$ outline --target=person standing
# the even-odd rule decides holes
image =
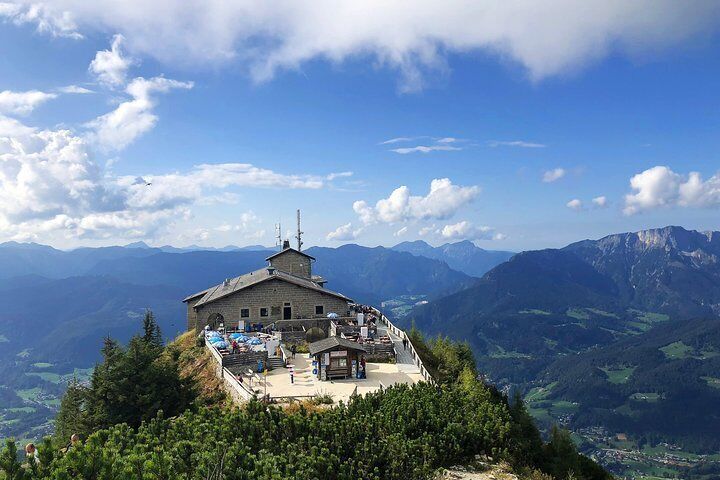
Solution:
[[[297,348],[295,344],[294,344],[292,345],[291,346],[291,353],[293,360],[295,357],[295,353],[296,355]]]

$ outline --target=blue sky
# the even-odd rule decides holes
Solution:
[[[421,238],[433,244],[468,239],[485,248],[516,250],[561,246],[573,241],[619,232],[674,224],[717,231],[720,194],[717,79],[720,68],[717,44],[718,9],[711,2],[679,14],[671,2],[653,3],[657,10],[647,19],[647,10],[608,2],[596,12],[568,12],[558,35],[557,4],[529,30],[538,12],[504,11],[467,13],[479,24],[507,15],[488,39],[453,25],[468,4],[449,2],[450,13],[427,7],[427,17],[446,22],[428,23],[422,6],[413,16],[398,7],[383,11],[371,2],[343,23],[345,12],[312,17],[313,5],[284,16],[248,6],[218,10],[197,25],[171,7],[171,11],[142,14],[141,2],[94,8],[64,0],[50,4],[0,4],[0,204],[0,240],[38,241],[64,248],[145,241],[151,244],[245,245],[274,243],[274,224],[280,219],[285,229],[294,229],[294,209],[302,208],[307,244],[334,245],[350,242],[387,245]],[[369,26],[392,20],[398,34],[357,24],[361,14]],[[255,18],[262,28],[230,21],[239,14]]]

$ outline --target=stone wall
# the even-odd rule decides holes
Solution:
[[[293,319],[297,318],[325,320],[328,313],[335,312],[342,316],[347,314],[349,309],[347,302],[330,294],[306,288],[277,279],[273,279],[247,288],[205,305],[198,307],[196,311],[191,311],[194,300],[188,303],[188,327],[200,330],[206,325],[208,320],[213,314],[217,313],[223,316],[225,326],[236,326],[241,319],[240,314],[241,309],[248,308],[250,315],[246,318],[241,318],[247,323],[261,323],[266,325],[283,319],[283,309],[286,303],[290,304]],[[324,305],[323,315],[315,315],[315,309],[316,305]],[[268,317],[260,317],[260,308],[267,308]]]
[[[301,254],[296,251],[288,248],[270,260],[270,264],[278,270],[306,278],[311,278],[312,274],[312,270],[311,266],[312,260],[306,256]]]

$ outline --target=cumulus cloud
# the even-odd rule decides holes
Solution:
[[[576,198],[569,201],[566,205],[569,208],[573,210],[578,211],[582,210],[583,206],[583,204],[581,200]]]
[[[330,232],[325,236],[328,241],[348,241],[355,240],[359,235],[362,231],[362,228],[354,228],[351,222],[338,227],[334,230]]]
[[[443,226],[439,233],[443,239],[450,240],[489,240],[494,238],[495,233],[493,228],[486,226],[475,226],[470,222],[464,220],[457,223]]]
[[[256,214],[251,211],[241,213],[237,224],[223,223],[214,228],[214,230],[220,232],[237,234],[238,239],[251,240],[259,240],[265,236],[265,230],[260,228],[259,227],[260,221]]]
[[[39,30],[55,35],[79,36],[84,29],[124,34],[131,51],[154,57],[169,64],[186,63],[196,64],[242,62],[256,81],[268,80],[280,69],[297,69],[307,62],[317,59],[338,63],[350,58],[367,57],[374,64],[388,66],[401,73],[401,91],[422,89],[428,71],[447,71],[446,55],[453,53],[480,52],[494,57],[511,60],[522,66],[533,81],[574,71],[615,52],[635,56],[680,43],[692,36],[710,31],[717,27],[720,5],[714,1],[680,2],[672,0],[615,0],[523,2],[496,1],[479,3],[469,0],[398,2],[348,2],[326,1],[205,2],[196,0],[182,2],[110,1],[79,2],[75,0],[19,0],[17,4],[3,6],[0,13],[16,23],[34,22]]]
[[[655,166],[633,176],[630,180],[630,185],[633,192],[626,195],[624,213],[630,215],[644,211],[665,207],[720,207],[720,173],[704,180],[699,172],[691,172],[687,175],[676,173],[666,166]]]
[[[564,177],[566,173],[565,169],[561,168],[556,168],[554,169],[545,171],[543,174],[542,179],[543,182],[548,183],[554,182]]]
[[[95,57],[89,65],[88,70],[95,75],[100,82],[111,87],[117,87],[125,84],[128,70],[133,63],[132,59],[125,56],[122,51],[122,44],[125,38],[121,35],[114,35],[110,50],[98,51]]]
[[[48,93],[36,90],[20,92],[5,90],[0,93],[0,114],[5,114],[26,115],[32,112],[38,106],[47,101],[58,97],[53,93]]]
[[[362,223],[369,224],[377,222],[390,223],[415,219],[447,219],[457,212],[460,208],[474,200],[480,194],[480,188],[476,186],[461,186],[455,185],[447,178],[432,180],[429,193],[425,196],[413,196],[407,186],[402,186],[394,190],[389,197],[377,201],[375,206],[371,206],[365,201],[355,201],[352,208],[359,216]]]
[[[69,238],[148,238],[177,221],[189,218],[192,206],[201,202],[208,194],[221,195],[223,189],[232,187],[314,189],[323,187],[326,181],[324,176],[302,175],[288,175],[244,163],[202,164],[184,173],[114,176],[96,163],[91,145],[87,139],[66,129],[46,130],[29,127],[15,120],[0,116],[0,228],[5,236],[23,240],[34,239],[38,236],[60,235]],[[239,229],[250,229],[254,217],[242,214],[237,224]]]
[[[491,141],[487,144],[492,147],[504,146],[524,148],[543,148],[547,146],[545,144],[516,140],[518,141]]]
[[[605,196],[599,196],[592,199],[592,203],[598,208],[603,208],[607,207],[608,203],[607,197]]]
[[[131,81],[125,91],[133,98],[123,102],[114,110],[95,119],[86,125],[94,131],[93,138],[103,150],[119,150],[124,148],[141,135],[152,129],[157,122],[158,118],[153,111],[156,104],[154,93],[165,93],[172,89],[189,89],[193,87],[193,82],[183,82],[162,77],[156,77],[148,79],[138,77]]]

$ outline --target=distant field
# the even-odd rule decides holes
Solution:
[[[632,366],[628,367],[606,367],[600,368],[608,375],[608,381],[615,384],[623,384],[627,382],[634,371],[636,367]]]

